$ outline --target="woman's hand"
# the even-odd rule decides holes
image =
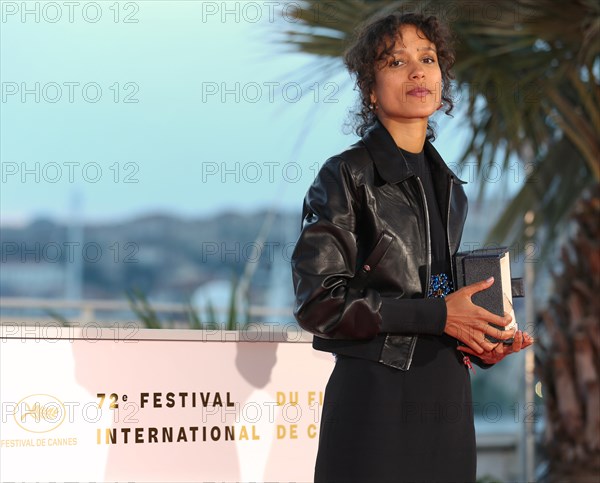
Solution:
[[[515,353],[531,345],[534,341],[531,335],[526,332],[521,331],[517,331],[515,335],[513,344],[509,345],[501,343],[497,345],[491,351],[487,351],[483,353],[476,353],[468,347],[464,346],[458,346],[457,349],[463,352],[475,355],[485,364],[495,364],[511,353]]]
[[[485,336],[489,335],[499,340],[505,340],[515,336],[515,329],[501,330],[489,325],[494,324],[498,326],[505,327],[511,323],[512,318],[508,313],[503,317],[494,314],[475,304],[471,300],[472,295],[488,288],[495,282],[491,276],[489,279],[464,287],[457,291],[452,293],[445,298],[447,313],[446,326],[444,332],[460,341],[472,351],[466,351],[478,357],[485,353],[491,353],[497,345],[504,345],[489,341]]]

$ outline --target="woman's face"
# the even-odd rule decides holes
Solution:
[[[401,35],[397,39],[392,51],[393,58],[387,59],[375,68],[375,87],[371,94],[371,102],[376,105],[376,113],[380,120],[404,121],[427,118],[441,106],[441,93],[442,83],[441,72],[437,57],[435,45],[425,37],[423,33],[410,24],[400,28]]]

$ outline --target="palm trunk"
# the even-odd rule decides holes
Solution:
[[[550,482],[597,482],[600,474],[600,267],[600,223],[600,184],[596,186],[581,198],[573,216],[575,231],[562,249],[557,269],[553,274],[554,293],[547,308],[538,315],[537,373],[543,384],[546,419],[544,445],[549,463],[549,471],[544,480]]]

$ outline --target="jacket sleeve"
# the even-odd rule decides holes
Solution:
[[[303,211],[303,227],[292,256],[292,273],[295,295],[294,315],[302,328],[323,338],[340,339],[371,339],[381,332],[418,333],[442,334],[445,326],[446,316],[445,302],[440,299],[397,299],[382,297],[374,288],[355,288],[352,283],[357,265],[357,217],[360,195],[348,166],[339,158],[331,158],[324,164],[306,196]]]
[[[442,335],[446,325],[447,310],[445,301],[441,298],[407,299],[384,298],[380,312],[383,320],[382,331],[392,333]]]

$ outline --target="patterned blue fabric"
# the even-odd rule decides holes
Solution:
[[[432,274],[430,279],[429,290],[427,296],[429,298],[443,298],[453,291],[452,280],[448,277],[446,273],[439,273],[437,274]]]

